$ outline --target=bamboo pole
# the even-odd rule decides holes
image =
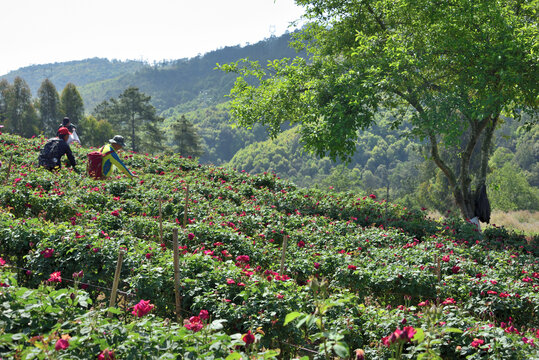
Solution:
[[[182,322],[181,309],[181,298],[179,289],[180,285],[179,264],[179,256],[178,233],[178,229],[174,227],[173,232],[173,243],[174,265],[174,281],[175,299],[176,313],[177,321],[181,323]]]
[[[163,242],[163,230],[162,213],[162,200],[163,199],[159,198],[159,217],[160,235],[160,239],[161,245]]]
[[[281,262],[280,267],[280,275],[282,276],[284,272],[284,268],[286,252],[287,245],[288,239],[288,235],[285,235],[283,239],[282,250]]]
[[[122,265],[123,260],[124,250],[120,249],[118,257],[117,267],[116,268],[111,292],[111,296],[109,304],[109,308],[114,307],[116,302],[117,292],[120,276]],[[112,317],[112,313],[109,311],[107,315],[108,317]]]
[[[187,223],[188,208],[189,190],[189,186],[190,185],[186,184],[185,195],[184,215],[183,227],[185,230]]]
[[[6,176],[4,182],[4,184],[8,184],[7,183],[9,179],[11,167],[12,163],[13,155],[12,153],[9,161],[8,166],[6,173]]]

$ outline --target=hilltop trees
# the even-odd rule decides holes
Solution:
[[[118,133],[125,133],[131,145],[134,152],[140,151],[138,145],[141,141],[141,137],[147,136],[148,130],[154,134],[158,128],[157,125],[161,123],[163,119],[157,116],[155,107],[150,103],[151,97],[144,94],[136,87],[128,87],[117,99],[113,98],[98,105],[94,110],[94,116],[98,119],[106,119],[116,128]],[[144,143],[152,143],[155,148],[159,148],[162,144],[164,137],[145,137]]]
[[[241,61],[221,66],[224,71],[237,72],[239,76],[231,92],[233,117],[246,126],[261,123],[268,126],[273,137],[279,132],[283,123],[289,121],[300,126],[301,139],[307,148],[317,154],[348,160],[355,151],[358,131],[369,127],[380,109],[391,110],[394,116],[391,126],[396,129],[406,118],[413,126],[405,134],[428,140],[430,157],[447,179],[454,199],[464,218],[474,217],[474,190],[485,184],[494,131],[503,113],[518,118],[526,112],[533,124],[537,119],[539,102],[538,29],[536,25],[536,0],[493,2],[489,0],[440,2],[432,0],[418,0],[325,2],[310,0],[296,0],[297,4],[305,6],[307,19],[311,21],[301,33],[295,45],[308,51],[310,59],[276,60],[263,67],[256,62]],[[453,155],[450,162],[443,153]],[[246,80],[254,76],[256,84]]]
[[[60,113],[60,101],[58,93],[55,86],[49,79],[45,79],[42,83],[38,91],[38,101],[37,101],[40,117],[40,126],[44,133],[50,136],[55,134],[59,123]]]

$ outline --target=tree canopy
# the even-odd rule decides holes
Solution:
[[[223,70],[240,74],[231,93],[233,118],[246,127],[261,123],[268,126],[274,137],[286,122],[300,125],[301,140],[308,149],[320,156],[328,155],[333,159],[348,159],[355,153],[357,132],[370,126],[381,109],[392,112],[392,126],[396,128],[406,119],[412,124],[411,131],[402,134],[415,136],[429,141],[430,156],[449,181],[453,196],[464,217],[474,217],[474,186],[478,188],[485,183],[494,130],[502,114],[519,118],[525,113],[529,122],[537,122],[539,94],[537,0],[478,1],[458,0],[443,2],[432,0],[361,0],[341,1],[296,0],[297,4],[305,7],[308,23],[296,39],[295,47],[306,50],[311,57],[275,60],[262,67],[258,62],[243,60],[220,66]],[[458,161],[447,161],[443,153],[458,154]]]

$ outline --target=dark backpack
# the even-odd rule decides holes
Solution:
[[[58,155],[58,146],[61,140],[59,139],[50,139],[44,146],[40,151],[38,158],[39,167],[40,165],[48,169],[51,169],[55,167],[60,165],[60,159]]]
[[[487,196],[485,184],[483,184],[475,194],[474,215],[477,216],[480,221],[488,223],[490,222],[491,210],[489,201]]]

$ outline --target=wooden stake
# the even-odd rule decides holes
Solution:
[[[285,235],[283,239],[282,250],[281,262],[280,267],[280,275],[282,276],[284,272],[284,268],[286,251],[288,239],[288,235]]]
[[[179,256],[178,233],[178,229],[174,227],[173,232],[173,243],[174,265],[174,286],[175,294],[176,316],[178,322],[182,323],[181,308],[181,299],[179,289],[180,284],[179,265]]]
[[[186,193],[185,198],[184,215],[183,228],[186,228],[187,222],[188,207],[189,191],[189,186],[190,185],[186,184],[186,188],[185,193]]]
[[[159,216],[160,234],[160,242],[163,243],[163,230],[162,213],[162,200],[160,197],[159,202]]]
[[[7,183],[9,179],[11,167],[13,156],[13,154],[11,154],[11,155],[8,166],[6,174],[6,177],[4,181],[4,184],[8,184]]]
[[[117,292],[120,276],[122,265],[123,260],[124,250],[120,249],[118,257],[118,260],[116,269],[114,277],[110,300],[109,304],[109,308],[114,307],[116,302]],[[112,313],[109,311],[107,316],[110,317],[112,316]]]

